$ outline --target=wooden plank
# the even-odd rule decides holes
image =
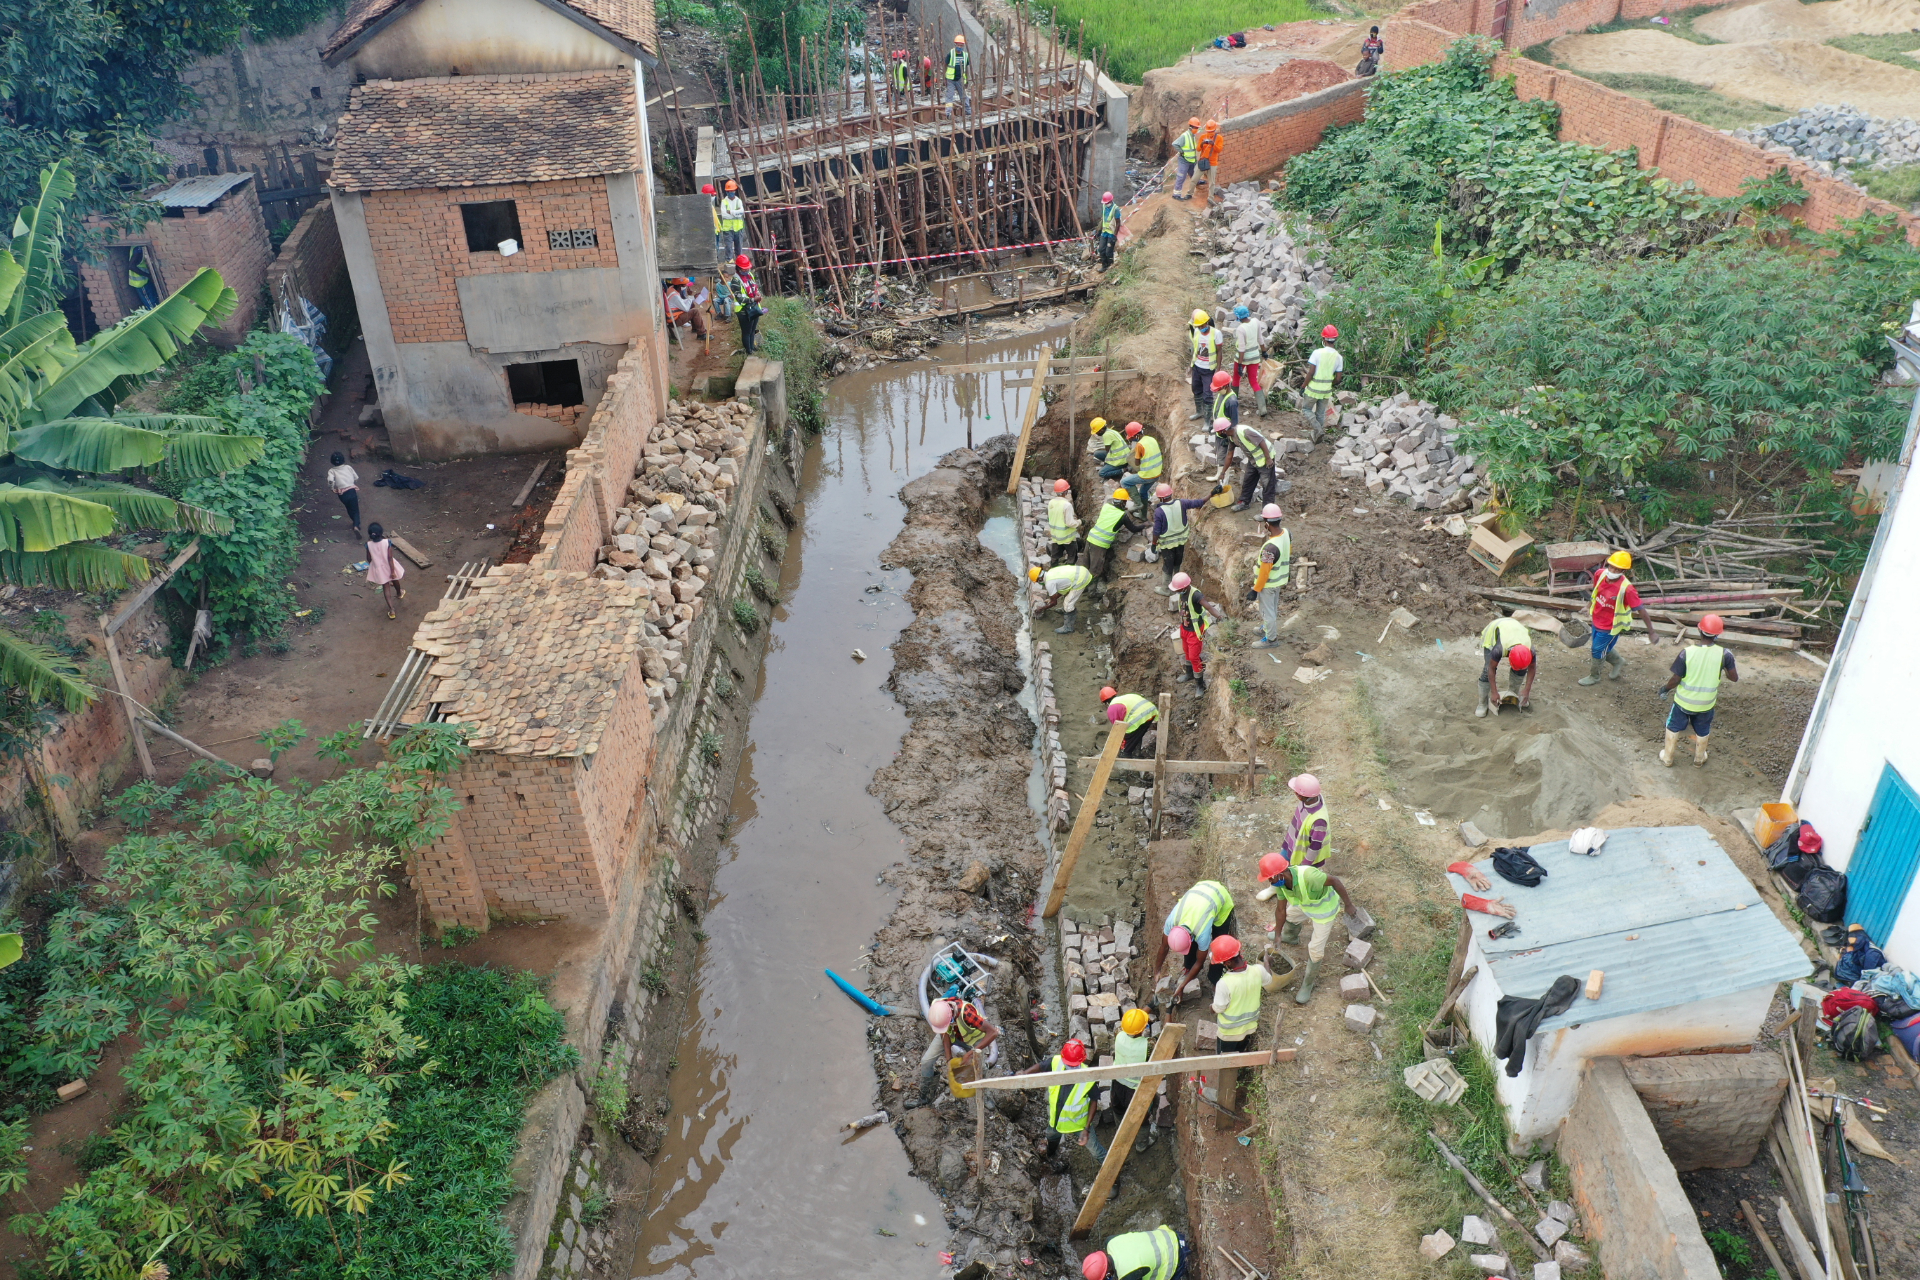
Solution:
[[[550,464],[551,459],[541,460],[516,496],[512,503],[512,507],[517,508],[525,504],[528,500],[532,491]]]
[[[1775,1247],[1764,1223],[1751,1203],[1743,1198],[1740,1202],[1745,1219],[1759,1240],[1771,1264],[1781,1280],[1794,1280],[1794,1274]]]
[[[935,365],[931,371],[936,374],[978,373],[983,372],[1011,372],[1030,367],[1035,361],[1018,360]],[[1053,357],[1051,363],[1053,367],[1093,370],[1104,357]],[[955,282],[951,280],[939,282],[944,285]],[[1063,381],[1065,375],[1052,375]],[[955,277],[956,280],[969,277]]]
[[[196,554],[200,544],[200,537],[195,537],[170,563],[163,573],[149,580],[111,620],[102,620],[103,631],[110,637],[118,632],[134,614]]]
[[[202,747],[156,721],[143,719],[140,723],[149,730],[173,741],[199,756],[213,763],[223,766],[237,774],[245,774],[247,771]]]
[[[997,1091],[1012,1091],[1120,1079],[1141,1071],[1141,1064],[1131,1064],[989,1078],[968,1087]],[[1218,1070],[1231,1067],[1257,1067],[1292,1061],[1296,1051],[1292,1049],[1272,1049],[1165,1059],[1163,1065],[1163,1075]]]
[[[1164,1074],[1143,1074],[1094,1182],[1072,1227],[1072,1238],[1081,1239],[1090,1234],[1132,1149],[1137,1133],[1157,1095],[1157,1087]],[[1160,1062],[1174,1058],[1185,1030],[1184,1024],[1171,1023],[1164,1026],[1150,1055],[1149,1062]]]
[[[1244,773],[1248,770],[1249,761],[1187,761],[1169,760],[1162,763],[1167,774],[1199,774]],[[1155,771],[1156,761],[1123,759],[1116,761],[1113,767],[1122,770],[1150,773]],[[1080,757],[1075,762],[1082,767],[1091,767],[1098,763],[1099,757]],[[1254,760],[1255,772],[1271,772],[1272,766],[1267,762]]]
[[[1104,377],[1121,380],[1129,380],[1147,376],[1143,370],[1118,370],[1103,373]],[[1075,375],[1055,375],[1046,376],[1042,381],[1045,386],[1059,386],[1068,385],[1075,380]],[[1026,379],[1005,381],[1002,386],[1006,388],[1024,388],[1034,386],[1034,380]]]
[[[1781,1231],[1796,1265],[1805,1280],[1827,1280],[1827,1272],[1821,1265],[1815,1252],[1796,1219],[1793,1211],[1784,1197],[1776,1197]]]
[[[1167,742],[1169,736],[1164,721],[1156,733],[1155,754],[1153,764],[1153,813],[1150,825],[1150,839],[1158,839],[1165,796],[1164,788]],[[1163,689],[1159,695],[1157,706],[1171,707],[1172,696]]]
[[[1035,392],[1029,396],[1025,410],[1006,492],[1011,495],[1017,492],[1018,483],[1021,478],[1032,429],[1036,419],[1042,398],[1041,393]],[[1032,366],[1036,373],[1048,362],[1044,359],[1033,362]]]
[[[136,710],[137,705],[130,694],[123,664],[114,636],[108,628],[108,620],[104,614],[99,619],[111,668],[144,776],[148,781],[156,777],[153,763],[142,729],[142,720]]]
[[[1089,835],[1109,777],[1125,738],[1123,722],[1113,722],[1102,754],[1095,763],[1095,770],[1084,796],[1061,861],[1056,871],[1043,916],[1050,919],[1058,913],[1073,871],[1085,842]]]
[[[420,568],[428,568],[432,566],[432,562],[398,534],[389,533],[388,537],[391,543],[402,552]]]

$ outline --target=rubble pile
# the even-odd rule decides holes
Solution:
[[[1414,401],[1403,391],[1381,402],[1343,404],[1339,422],[1346,435],[1336,441],[1330,464],[1338,476],[1363,482],[1371,495],[1405,499],[1417,509],[1440,510],[1480,498],[1486,493],[1474,456],[1454,451],[1459,423],[1426,402]]]
[[[1221,282],[1216,296],[1226,312],[1214,318],[1224,332],[1232,328],[1231,308],[1244,304],[1260,322],[1263,348],[1268,354],[1305,340],[1307,307],[1330,293],[1335,283],[1323,246],[1297,242],[1267,195],[1253,183],[1238,183],[1221,192],[1214,216],[1226,220],[1225,244],[1230,251],[1209,260]]]
[[[646,614],[643,672],[657,712],[688,676],[683,654],[691,626],[700,613],[718,553],[720,528],[729,508],[729,496],[744,470],[755,410],[743,400],[713,404],[671,402],[667,419],[652,428],[628,492],[632,504],[618,509],[612,527],[612,542],[600,548],[594,575],[649,590],[652,600]]]
[[[1780,123],[1731,131],[1732,135],[1775,153],[1798,155],[1826,173],[1844,176],[1846,170],[1856,168],[1888,169],[1920,162],[1920,122],[1910,118],[1887,119],[1872,117],[1852,106],[1823,104],[1804,109]]]

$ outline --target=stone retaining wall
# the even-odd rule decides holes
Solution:
[[[1069,795],[1066,789],[1068,760],[1061,746],[1058,708],[1053,688],[1051,646],[1034,638],[1029,676],[1035,695],[1035,703],[1041,727],[1038,747],[1040,763],[1049,793],[1048,824],[1052,831],[1065,830],[1070,820]],[[1045,510],[1051,482],[1037,478],[1023,478],[1018,485],[1019,528],[1024,568],[1049,566],[1052,560],[1043,549],[1050,545]],[[1044,604],[1045,592],[1037,583],[1030,584],[1029,595],[1035,609]]]

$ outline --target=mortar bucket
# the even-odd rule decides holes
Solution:
[[[1274,975],[1277,981],[1277,989],[1290,985],[1298,979],[1301,971],[1294,961],[1276,951],[1269,950],[1262,957],[1261,963]]]
[[[1794,805],[1785,803],[1767,803],[1760,806],[1760,813],[1755,822],[1754,837],[1763,851],[1768,848],[1798,819]]]
[[[961,1083],[955,1072],[955,1065],[960,1060],[951,1058],[947,1062],[947,1078],[950,1089],[954,1097],[961,1099],[971,1099],[978,1091]]]
[[[1591,628],[1585,620],[1576,617],[1564,620],[1559,633],[1560,640],[1567,648],[1577,648],[1588,643],[1591,635]]]

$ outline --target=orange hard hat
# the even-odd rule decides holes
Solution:
[[[1111,686],[1107,686],[1100,689],[1098,697],[1102,703],[1110,702],[1117,694],[1117,690]]]
[[[1055,481],[1053,487],[1056,494],[1064,495],[1070,491],[1070,482],[1063,478]]]
[[[1697,627],[1703,636],[1719,636],[1724,630],[1724,621],[1719,615],[1710,613],[1703,616]]]
[[[738,185],[735,180],[729,179],[723,184],[726,191],[734,191],[738,190]]]
[[[1210,133],[1215,132],[1219,129],[1219,122],[1216,120],[1207,120],[1204,127],[1205,131]]]
[[[1210,960],[1214,963],[1225,963],[1240,954],[1240,945],[1238,939],[1230,935],[1223,935],[1212,940],[1209,949]]]
[[[1202,121],[1197,117],[1191,117],[1187,123],[1189,128],[1197,128],[1201,127]]]
[[[1258,879],[1265,881],[1272,881],[1289,869],[1289,861],[1285,855],[1277,851],[1263,854],[1258,863]]]
[[[1516,671],[1525,670],[1533,664],[1534,654],[1529,645],[1519,644],[1508,650],[1508,656],[1511,668]]]
[[[1232,382],[1231,375],[1223,371],[1218,371],[1213,374],[1211,381],[1211,388],[1217,391],[1230,386]]]
[[[967,43],[966,38],[963,34],[957,34],[954,38],[953,43],[963,45]]]
[[[1060,1056],[1069,1066],[1077,1066],[1086,1060],[1086,1046],[1080,1041],[1076,1039],[1069,1039],[1062,1045]]]

